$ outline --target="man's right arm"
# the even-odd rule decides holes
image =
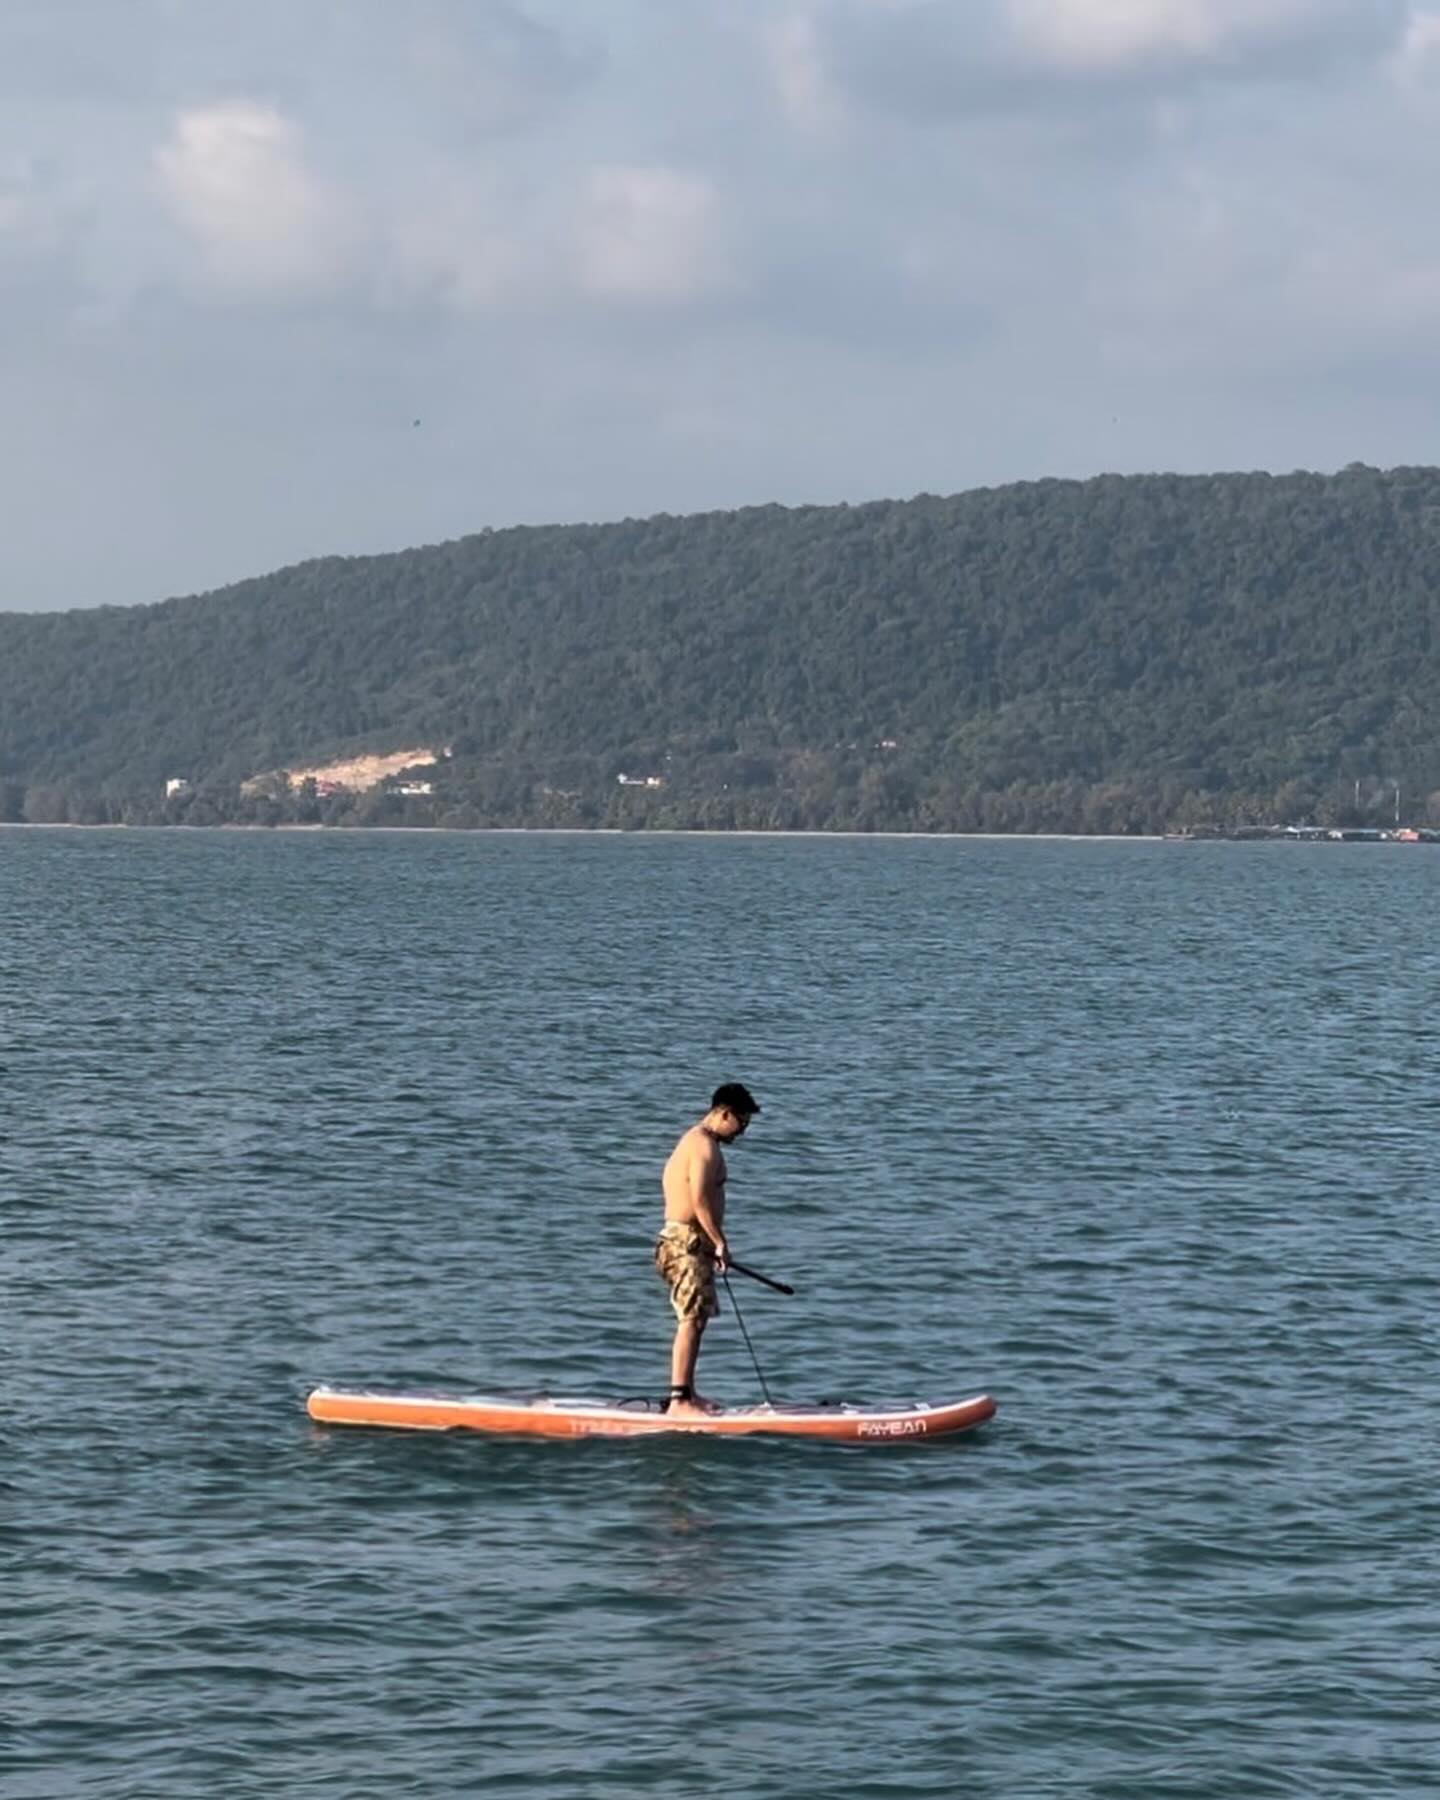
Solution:
[[[715,1218],[712,1202],[717,1190],[716,1176],[717,1164],[713,1153],[696,1152],[691,1163],[690,1173],[692,1192],[692,1203],[695,1220],[711,1240],[718,1266],[723,1270],[728,1261],[728,1244],[722,1228]]]

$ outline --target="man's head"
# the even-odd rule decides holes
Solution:
[[[706,1123],[715,1136],[727,1142],[737,1137],[746,1129],[751,1118],[761,1110],[759,1104],[743,1084],[735,1082],[721,1084],[714,1092]]]

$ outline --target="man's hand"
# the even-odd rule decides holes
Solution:
[[[729,1262],[729,1250],[728,1243],[723,1237],[714,1243],[714,1258],[717,1271],[723,1274],[727,1269]]]

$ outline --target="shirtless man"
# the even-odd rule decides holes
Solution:
[[[677,1417],[706,1413],[708,1404],[693,1392],[694,1373],[704,1326],[718,1312],[714,1276],[726,1269],[730,1255],[724,1231],[726,1164],[721,1146],[735,1142],[761,1108],[741,1083],[726,1083],[715,1090],[707,1115],[681,1136],[663,1171],[664,1224],[655,1246],[655,1266],[668,1284],[677,1326],[672,1352],[670,1392],[666,1410]]]

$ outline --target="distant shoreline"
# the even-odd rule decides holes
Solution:
[[[467,827],[426,825],[222,824],[211,825],[149,824],[0,821],[0,831],[171,833],[185,836],[218,833],[271,835],[322,834],[344,837],[360,835],[486,837],[493,836],[660,839],[785,839],[1039,843],[1174,845],[1226,844],[1271,845],[1284,842],[1294,848],[1297,840],[1274,837],[1181,836],[1177,834],[1127,834],[1016,832],[872,831],[733,828],[642,828],[554,826],[487,826]],[[1336,845],[1330,840],[1301,840],[1332,850]],[[1392,840],[1359,841],[1362,848]]]
[[[117,822],[92,824],[67,822],[0,821],[0,830],[204,834],[210,833],[364,835],[485,837],[490,836],[539,836],[643,838],[655,839],[730,838],[774,839],[789,838],[874,840],[1117,843],[1161,843],[1182,841],[1155,834],[1100,834],[822,830],[734,828],[653,828],[525,826],[464,827],[419,825],[223,824],[196,826],[173,824],[131,825]]]

